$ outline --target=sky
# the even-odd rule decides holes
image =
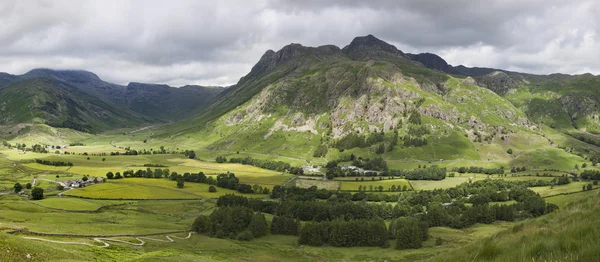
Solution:
[[[200,0],[140,1],[109,0],[95,1],[63,0],[59,1],[33,0],[2,0],[0,4],[0,72],[22,74],[34,68],[79,69],[91,71],[107,81],[119,84],[134,82],[158,83],[179,86],[189,84],[212,85],[232,85],[244,76],[268,49],[276,51],[291,43],[313,46],[332,44],[342,47],[350,43],[354,37],[371,34],[409,53],[431,52],[439,55],[452,65],[488,67],[538,74],[562,73],[575,74],[585,73],[600,74],[600,1],[592,0],[450,0],[444,1],[402,0],[334,0],[330,1],[244,0],[204,1]]]

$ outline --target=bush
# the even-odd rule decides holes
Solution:
[[[31,195],[33,200],[40,200],[44,198],[44,190],[42,188],[36,187],[32,190]]]
[[[507,152],[508,154],[512,154],[513,152],[513,150],[512,149],[508,149]]]
[[[215,186],[211,185],[210,187],[209,185],[209,192],[213,193],[216,192],[217,192],[217,190]]]
[[[237,240],[244,241],[250,241],[254,239],[254,237],[252,233],[248,230],[245,230],[238,234],[237,239]]]

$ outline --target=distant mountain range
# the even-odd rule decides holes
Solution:
[[[75,70],[34,69],[23,75],[0,74],[0,125],[13,125],[21,123],[31,123],[40,122],[56,127],[65,127],[81,131],[94,133],[121,127],[129,127],[158,122],[164,122],[182,119],[199,111],[212,102],[215,97],[226,88],[220,87],[186,86],[178,88],[162,85],[135,83],[123,86],[105,82],[91,72]]]
[[[242,77],[237,84],[229,88],[192,86],[175,88],[164,85],[131,83],[127,86],[114,85],[103,81],[92,73],[84,71],[60,71],[37,69],[20,76],[0,74],[0,119],[4,125],[39,121],[52,126],[67,127],[88,132],[100,132],[114,128],[171,122],[156,132],[156,136],[201,139],[214,149],[261,152],[292,156],[315,157],[342,151],[362,150],[391,159],[491,159],[508,158],[507,149],[521,145],[536,147],[557,147],[582,156],[599,151],[600,139],[600,77],[589,74],[577,75],[554,74],[550,75],[534,75],[489,68],[474,68],[450,65],[440,57],[431,53],[407,54],[371,35],[356,38],[343,48],[331,45],[312,47],[290,44],[277,51],[268,50],[246,76]]]

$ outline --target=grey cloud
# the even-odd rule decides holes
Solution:
[[[587,71],[598,74],[600,70],[600,33],[599,4],[592,0],[574,1],[548,0],[514,1],[420,1],[416,0],[400,1],[385,0],[381,1],[297,1],[275,0],[253,1],[197,1],[189,0],[167,1],[60,1],[1,1],[0,6],[0,70],[20,74],[34,67],[89,69],[108,81],[124,84],[130,81],[167,83],[173,85],[196,84],[232,84],[245,74],[267,49],[277,50],[292,42],[310,46],[329,44],[345,46],[354,36],[372,34],[395,45],[403,51],[438,53],[453,65],[483,66],[519,70],[535,73],[581,73]]]

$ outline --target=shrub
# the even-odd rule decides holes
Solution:
[[[237,239],[237,240],[244,241],[250,241],[254,239],[254,237],[252,233],[248,230],[245,230],[238,234]]]
[[[42,188],[36,187],[32,190],[31,195],[33,200],[40,200],[44,198],[44,190]]]

